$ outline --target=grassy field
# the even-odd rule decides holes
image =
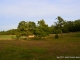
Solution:
[[[17,36],[14,35],[0,35],[0,40],[11,40]]]
[[[5,39],[2,40],[0,40],[0,55],[0,60],[65,60],[63,59],[68,60],[80,60],[80,33],[72,33],[68,34],[62,34],[62,36],[60,35],[59,34],[60,38],[56,39],[55,40],[54,35],[50,35],[48,38],[39,40],[34,40],[30,39],[24,40],[5,40],[8,39],[9,39],[13,36],[8,35],[10,36],[0,36],[0,39],[3,38]],[[74,58],[76,57],[77,57],[79,58]],[[14,35],[13,37],[15,37]],[[73,58],[71,58],[72,56]]]

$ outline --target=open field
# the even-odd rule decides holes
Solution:
[[[14,35],[0,35],[0,40],[11,40],[17,36]]]
[[[61,57],[59,56],[66,57],[64,56],[71,57],[69,56],[74,57],[80,57],[80,34],[78,33],[75,34],[75,33],[71,34],[63,34],[62,37],[61,35],[59,39],[55,39],[54,36],[55,35],[50,35],[48,38],[40,40],[33,40],[31,39],[27,40],[29,39],[25,40],[0,40],[0,60],[58,60],[56,59],[61,60],[65,60],[63,59],[68,60],[80,60],[80,58],[73,58],[75,59],[71,58],[57,58],[58,56]],[[6,38],[4,39],[9,38],[10,38],[10,36],[6,37],[3,36],[3,38]],[[1,39],[1,35],[0,37]]]

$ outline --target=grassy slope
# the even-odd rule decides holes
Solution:
[[[49,38],[41,40],[29,40],[31,39],[24,41],[26,40],[0,40],[0,60],[54,60],[58,58],[55,57],[60,56],[80,56],[80,38],[78,33],[78,37],[77,34],[73,35],[74,34],[71,34],[67,35],[69,34],[64,34],[63,37],[58,38],[60,39],[54,39],[53,35],[52,34]],[[60,60],[65,60],[63,59],[58,59]],[[71,60],[75,60],[77,59],[73,59]]]

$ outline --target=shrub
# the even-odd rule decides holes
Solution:
[[[57,33],[55,36],[55,39],[58,39],[59,37]]]
[[[27,38],[22,38],[23,40],[27,40]]]

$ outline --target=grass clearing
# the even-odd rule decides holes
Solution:
[[[0,40],[10,40],[16,38],[16,36],[14,35],[0,35]]]
[[[58,60],[56,59],[61,60],[65,60],[63,59],[68,60],[66,59],[64,58],[59,58],[59,59],[56,57],[61,56],[79,56],[80,58],[80,37],[75,37],[77,36],[73,37],[75,34],[71,34],[67,35],[69,34],[64,34],[62,38],[62,36],[59,36],[59,39],[55,39],[53,36],[55,35],[50,35],[48,38],[40,40],[33,40],[31,39],[27,40],[29,39],[25,40],[0,40],[0,60]],[[79,58],[73,58],[75,59],[71,58],[69,58],[67,59],[69,60],[79,60]]]

